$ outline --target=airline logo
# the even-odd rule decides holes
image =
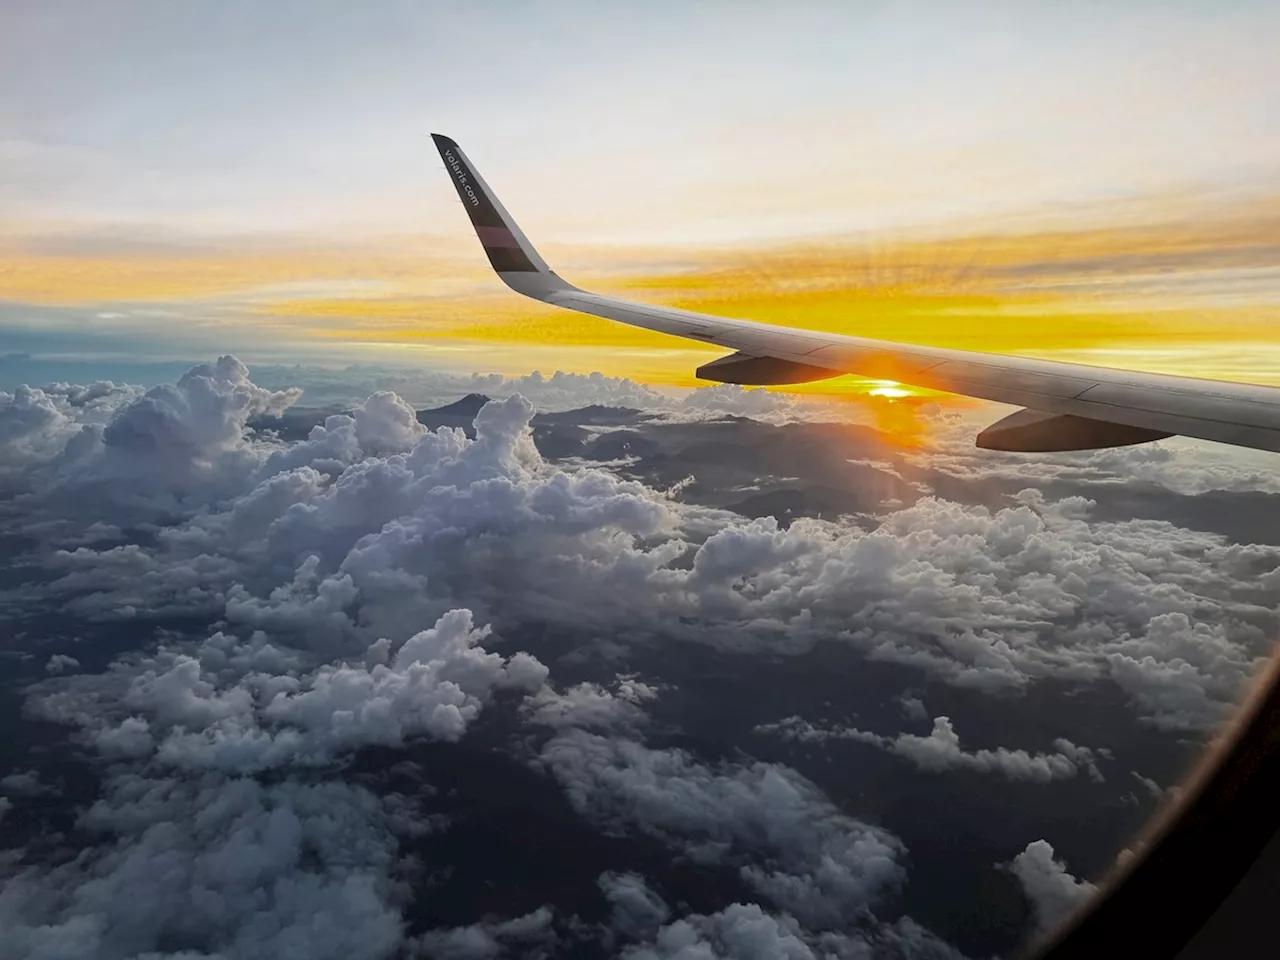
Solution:
[[[470,201],[473,206],[480,206],[480,201],[479,197],[469,181],[465,168],[451,150],[445,150],[445,159],[458,181],[459,189]]]

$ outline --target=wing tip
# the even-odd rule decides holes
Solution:
[[[445,135],[437,133],[431,133],[430,135],[439,152],[443,158],[446,151],[451,151],[456,154],[460,152],[460,148],[456,141]]]

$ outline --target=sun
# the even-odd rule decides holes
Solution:
[[[893,381],[875,381],[877,385],[866,392],[872,396],[884,397],[893,399],[907,397],[912,395],[912,391]]]

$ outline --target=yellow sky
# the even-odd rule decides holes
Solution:
[[[589,289],[705,312],[871,337],[986,351],[1031,354],[1229,379],[1280,380],[1269,349],[1280,324],[1280,276],[1274,262],[1280,247],[1280,200],[1211,209],[1166,197],[1155,203],[1113,210],[1111,226],[1055,225],[974,230],[949,237],[886,235],[719,249],[546,246],[545,254],[561,273]],[[139,304],[179,304],[192,311],[216,308],[222,323],[250,325],[263,339],[380,349],[385,357],[430,346],[476,351],[478,368],[521,374],[536,366],[630,376],[656,383],[693,385],[692,368],[715,353],[713,349],[528,301],[507,291],[491,273],[475,240],[462,226],[449,236],[389,237],[327,246],[294,238],[129,244],[89,242],[77,234],[45,234],[38,242],[19,229],[0,239],[0,286],[9,302],[84,307],[127,314]]]

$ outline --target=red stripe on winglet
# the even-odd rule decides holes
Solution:
[[[476,230],[482,243],[486,247],[494,247],[519,249],[519,244],[511,231],[504,227],[476,226]]]

